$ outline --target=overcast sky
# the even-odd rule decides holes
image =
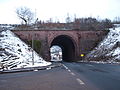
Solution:
[[[76,16],[77,17],[90,17],[88,16],[96,17],[96,19],[99,15],[99,18],[108,18],[113,19],[117,16],[120,16],[120,0],[0,0],[0,24],[13,24],[20,23],[20,21],[16,15],[15,11],[16,9],[16,8],[25,6],[32,9],[33,12],[36,12],[36,17],[40,19],[38,20],[48,20],[49,18],[53,18],[53,21],[58,21],[56,20],[64,21],[67,16],[68,12],[71,18],[74,18],[75,14]]]

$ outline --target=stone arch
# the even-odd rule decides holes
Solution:
[[[52,45],[49,47],[53,47],[51,46],[56,45],[60,47],[61,47],[62,51],[62,56],[63,54],[62,58],[63,57],[62,59],[65,61],[71,62],[69,61],[74,61],[76,56],[76,44],[72,37],[71,37],[67,35],[60,35],[56,37],[52,40],[52,41],[50,45]]]

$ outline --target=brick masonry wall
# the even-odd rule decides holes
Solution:
[[[85,55],[91,51],[101,40],[103,40],[106,35],[107,35],[108,31],[97,30],[97,31],[80,30],[23,30],[25,31],[21,30],[13,30],[14,33],[23,40],[32,40],[32,36],[35,40],[40,40],[42,43],[42,50],[41,54],[44,59],[49,61],[50,59],[50,49],[52,41],[57,37],[61,35],[69,36],[69,37],[72,41],[74,43],[75,49],[75,60],[80,60],[81,58],[80,54],[85,54]]]

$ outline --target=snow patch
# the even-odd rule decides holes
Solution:
[[[113,61],[117,62],[116,61],[120,62],[120,27],[115,28],[117,29],[110,29],[110,31],[103,41],[92,51],[87,55],[86,54],[85,60],[92,61],[102,61],[115,62]]]
[[[30,67],[41,66],[46,66],[52,64],[49,62],[47,62],[40,57],[39,56],[36,52],[31,50],[30,47],[29,47],[15,35],[14,34],[14,33],[9,30],[3,30],[5,31],[1,31],[0,36],[0,61],[1,65],[7,65],[9,69],[20,68]],[[32,58],[32,52],[34,55],[34,66],[32,63],[33,59],[32,61],[33,56]]]

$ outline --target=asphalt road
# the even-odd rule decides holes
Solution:
[[[63,65],[65,65],[77,76],[82,79],[82,81],[86,84],[84,85],[89,85],[91,84],[96,87],[100,90],[120,90],[120,65],[104,64],[88,63],[66,63]]]
[[[101,64],[89,63],[67,63],[63,62],[61,67],[54,68],[49,70],[44,70],[29,72],[12,73],[6,74],[0,74],[0,90],[120,90],[120,65]]]

